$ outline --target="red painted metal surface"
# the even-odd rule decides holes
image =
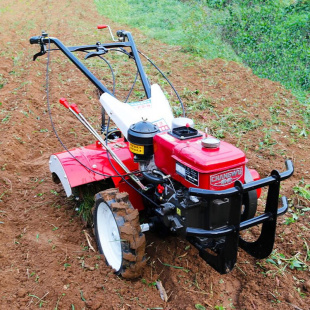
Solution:
[[[70,107],[72,110],[78,114],[80,114],[80,111],[76,104],[71,104]]]
[[[96,143],[83,147],[73,149],[69,151],[74,155],[74,159],[67,151],[54,154],[60,161],[64,169],[69,182],[72,188],[81,185],[102,180],[111,176],[117,175],[117,173],[111,165],[109,161],[109,157],[114,166],[120,174],[126,174],[121,167],[120,167],[100,144]],[[132,154],[129,150],[128,144],[122,137],[114,142],[109,144],[109,145],[115,153],[131,172],[138,169],[138,164],[134,163]],[[119,177],[113,177],[112,179],[116,187],[122,179]],[[91,168],[94,171],[101,173],[102,175],[90,171],[81,165],[75,158],[76,158],[87,167]]]
[[[154,137],[154,157],[156,166],[167,174],[187,187],[196,187],[214,190],[220,190],[232,187],[236,180],[244,181],[244,168],[247,161],[243,152],[232,145],[222,141],[219,148],[215,149],[210,149],[204,148],[201,144],[202,137],[184,140],[180,140],[166,133],[160,133]],[[111,176],[115,186],[119,188],[121,192],[128,192],[130,201],[136,209],[143,210],[143,204],[141,196],[131,187],[119,177],[113,167],[114,166],[120,174],[126,174],[123,170],[97,141],[96,143],[83,147],[70,150],[73,155],[87,167],[102,174],[97,174],[84,167],[67,152],[63,152],[54,154],[62,164],[71,187],[74,187],[102,180]],[[123,138],[119,138],[109,145],[115,153],[131,172],[138,170],[138,164],[133,161],[133,154],[130,152],[128,142],[125,142]],[[254,170],[250,169],[252,175],[254,180],[260,179],[258,173]],[[131,185],[134,186],[130,180]],[[112,162],[113,166],[109,163]]]
[[[68,109],[69,108],[69,104],[66,98],[60,98],[59,101],[64,107]]]
[[[166,133],[160,133],[154,137],[155,165],[167,174],[169,174],[176,180],[180,182],[187,187],[196,187],[215,190],[225,189],[233,186],[236,180],[235,176],[237,175],[237,179],[244,183],[244,168],[247,161],[243,152],[232,145],[223,141],[220,142],[220,147],[216,149],[210,149],[204,148],[201,144],[202,137],[184,140],[180,140]],[[217,182],[211,182],[217,175],[224,183],[219,187]],[[227,172],[222,175],[221,172]],[[241,169],[242,175],[239,174]],[[230,178],[233,174],[234,178]]]
[[[254,182],[255,181],[256,181],[260,179],[259,173],[255,170],[253,169],[249,169],[250,172],[252,176]],[[262,188],[259,188],[255,191],[257,191],[257,198],[260,198],[262,192]]]

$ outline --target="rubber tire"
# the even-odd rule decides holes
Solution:
[[[113,188],[97,193],[95,196],[95,205],[93,213],[94,219],[94,231],[99,252],[104,255],[105,254],[105,250],[100,239],[98,230],[100,225],[102,225],[99,216],[98,208],[102,202],[109,207],[113,215],[119,231],[121,248],[121,267],[117,270],[114,269],[116,274],[128,279],[133,279],[140,276],[146,264],[145,255],[145,236],[141,231],[139,220],[139,214],[138,210],[134,209],[128,198],[128,194],[124,192],[120,193],[118,189]],[[109,264],[106,258],[107,265]]]
[[[248,192],[243,196],[243,201],[244,209],[241,215],[241,221],[244,221],[252,218],[255,216],[257,209],[257,190],[253,190]],[[248,168],[246,166],[245,169],[245,183],[253,182],[253,178]]]

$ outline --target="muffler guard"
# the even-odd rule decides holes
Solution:
[[[280,186],[280,182],[290,177],[293,173],[294,169],[291,161],[287,159],[286,164],[287,170],[281,173],[275,170],[271,172],[270,176],[263,179],[244,184],[239,181],[236,182],[234,187],[223,191],[215,191],[193,188],[189,188],[189,194],[195,196],[210,199],[222,199],[229,198],[231,202],[227,224],[225,227],[212,230],[206,230],[198,228],[186,227],[186,237],[199,251],[200,256],[217,271],[222,274],[226,274],[232,270],[236,262],[238,248],[239,246],[248,253],[256,258],[261,259],[267,257],[272,251],[274,245],[276,229],[277,216],[284,214],[288,208],[287,198],[282,196],[282,207],[278,209]],[[242,197],[244,193],[263,187],[268,187],[268,192],[266,201],[265,212],[261,215],[242,222],[240,222],[241,216]],[[240,231],[249,228],[262,223],[261,234],[255,242],[250,242],[243,240],[240,236]],[[212,246],[212,242],[203,244],[199,242],[203,237],[211,241],[220,239],[224,241],[220,246],[215,249],[214,254],[211,253]]]

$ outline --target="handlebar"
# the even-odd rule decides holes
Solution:
[[[111,43],[104,43],[106,44],[97,43],[94,45],[77,46],[67,47],[57,38],[49,37],[47,33],[43,32],[41,36],[34,36],[29,39],[30,44],[39,44],[41,48],[40,52],[34,55],[33,60],[36,60],[37,57],[44,55],[47,51],[46,45],[55,44],[60,51],[64,53],[68,59],[96,86],[101,93],[107,93],[113,96],[113,94],[102,84],[100,80],[95,77],[89,70],[72,52],[83,51],[98,50],[94,53],[87,53],[86,58],[94,56],[98,56],[107,52],[108,49],[117,48],[131,48],[132,57],[136,64],[142,83],[147,98],[151,98],[151,87],[148,79],[141,62],[140,57],[131,33],[123,30],[117,31],[117,35],[121,40]],[[125,38],[127,39],[125,42]]]
[[[111,94],[111,93],[88,69],[77,57],[75,57],[68,47],[65,46],[59,39],[51,37],[48,37],[48,34],[43,32],[41,36],[37,36],[31,37],[29,41],[31,45],[32,44],[40,44],[41,48],[40,52],[36,54],[33,56],[33,60],[36,60],[36,58],[43,55],[47,52],[46,45],[49,44],[55,44],[61,52],[62,51],[69,59],[95,86],[99,89],[101,93],[106,93]]]
[[[29,41],[30,41],[30,44],[40,44],[42,36],[34,36],[32,37],[31,37]]]
[[[35,36],[30,38],[30,44],[43,44],[43,39],[48,38],[48,34],[44,31],[41,32],[43,33],[39,36]]]

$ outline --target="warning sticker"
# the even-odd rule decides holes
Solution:
[[[197,186],[199,186],[199,175],[198,171],[196,171],[178,162],[176,162],[176,173],[183,177],[184,179],[193,184]]]
[[[143,155],[144,153],[144,146],[142,145],[137,145],[130,143],[129,144],[129,148],[131,152],[135,154],[139,154]]]

